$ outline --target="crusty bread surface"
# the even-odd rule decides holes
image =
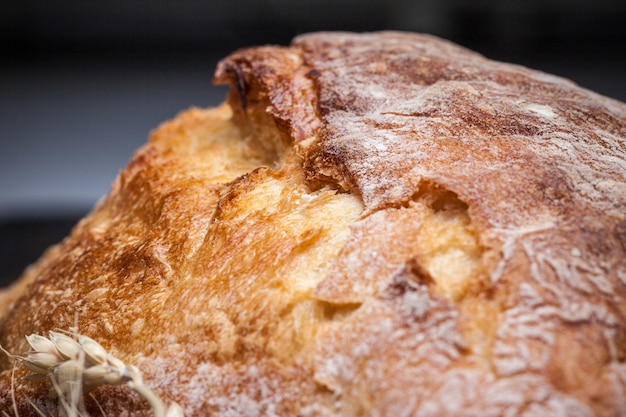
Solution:
[[[188,416],[626,416],[626,104],[598,95],[556,76],[493,60],[433,36],[393,32],[373,33],[317,33],[299,36],[288,47],[266,46],[237,51],[219,63],[214,80],[232,87],[225,103],[217,108],[188,110],[156,129],[115,181],[111,190],[62,242],[48,250],[3,297],[0,307],[0,343],[9,353],[29,350],[24,336],[71,328],[100,342],[109,352],[141,369],[145,383],[167,402],[176,401]],[[0,361],[0,409],[12,416],[14,403],[22,417],[39,415],[31,403],[53,416],[59,411],[58,401],[47,397],[49,385],[22,379],[26,373],[5,356]],[[125,385],[97,387],[85,401],[91,415],[151,416],[150,406]]]

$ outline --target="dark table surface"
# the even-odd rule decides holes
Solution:
[[[67,214],[62,216],[46,218],[16,218],[0,220],[0,286],[4,287],[8,285],[20,276],[26,266],[37,260],[47,247],[61,241],[83,214],[78,212],[74,214]]]

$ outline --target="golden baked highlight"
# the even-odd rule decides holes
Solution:
[[[214,80],[232,87],[225,104],[213,109],[189,109],[158,128],[116,179],[109,194],[57,245],[49,249],[14,286],[0,295],[0,346],[15,354],[29,351],[29,337],[67,329],[96,341],[114,357],[141,369],[144,384],[167,404],[177,403],[185,416],[626,416],[626,104],[596,94],[559,77],[493,60],[433,36],[383,31],[377,33],[315,33],[297,37],[289,47],[269,46],[239,50],[219,63]],[[0,409],[9,416],[65,415],[58,399],[49,398],[50,384],[23,379],[29,373],[4,354],[0,362]],[[84,397],[84,410],[91,415],[152,416],[151,405],[125,385],[101,385]]]

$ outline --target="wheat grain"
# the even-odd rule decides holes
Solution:
[[[17,406],[15,396],[15,375],[16,365],[14,364],[12,369],[11,378],[11,394],[12,404],[13,410],[15,414],[15,417],[19,417],[18,411],[17,410]]]
[[[77,417],[86,416],[82,400],[83,395],[102,385],[113,385],[126,384],[152,405],[155,417],[183,417],[183,409],[175,402],[167,408],[161,399],[144,384],[139,369],[133,365],[129,365],[109,353],[96,341],[86,336],[70,332],[50,331],[48,337],[34,334],[25,337],[31,349],[22,355],[13,355],[0,346],[0,350],[33,373],[25,377],[26,380],[37,382],[48,381],[52,384],[50,395],[59,398],[59,402],[67,417]],[[14,406],[17,417],[17,410]]]

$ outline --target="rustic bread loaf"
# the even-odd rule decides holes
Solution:
[[[300,36],[288,47],[257,47],[236,52],[218,64],[215,81],[232,85],[226,104],[214,109],[190,109],[158,128],[117,179],[110,192],[62,243],[50,249],[5,295],[0,310],[0,344],[11,353],[28,349],[24,336],[71,328],[100,342],[110,353],[141,368],[146,384],[167,402],[177,401],[188,416],[625,416],[626,410],[626,105],[576,86],[567,80],[518,66],[493,61],[432,36],[385,32],[368,34],[320,33]],[[29,401],[53,414],[59,405],[45,396],[50,386],[21,379],[26,373],[5,356],[0,367],[0,408],[11,415],[13,392],[20,417],[37,416]],[[94,416],[151,415],[150,406],[125,386],[101,386],[84,401]]]

